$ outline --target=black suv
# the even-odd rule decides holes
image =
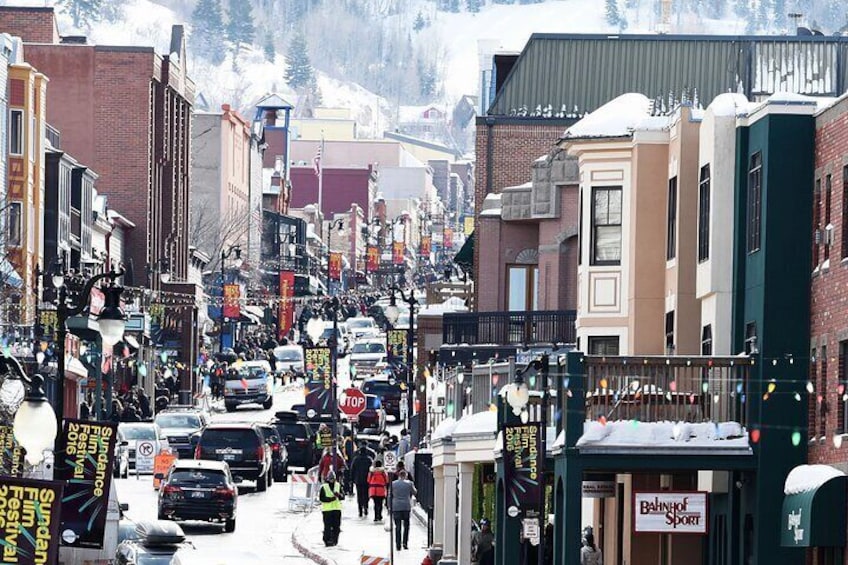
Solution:
[[[387,414],[395,417],[397,422],[400,418],[400,404],[402,397],[402,388],[400,383],[394,379],[396,378],[376,377],[364,381],[361,386],[361,390],[367,395],[373,395],[379,397],[383,408]]]
[[[263,435],[266,442],[271,448],[272,461],[273,481],[287,482],[288,476],[288,453],[287,448],[283,443],[279,436],[276,428],[270,424],[256,424]]]
[[[168,440],[168,444],[171,450],[181,458],[192,458],[193,449],[191,441],[191,437],[201,431],[208,424],[208,415],[194,407],[186,406],[184,407],[172,407],[159,412],[154,420]]]
[[[221,423],[208,425],[199,436],[195,450],[195,459],[221,461],[227,462],[237,482],[239,478],[256,482],[256,490],[263,493],[273,481],[271,469],[272,462],[271,449],[256,424]]]
[[[298,467],[307,470],[316,463],[317,454],[315,448],[315,439],[313,430],[303,421],[299,419],[299,415],[295,412],[289,411],[276,412],[275,418],[271,420],[270,425],[274,426],[287,451],[288,456],[287,467]]]
[[[160,488],[158,498],[158,519],[163,520],[200,520],[224,523],[224,531],[233,532],[236,524],[237,490],[227,463],[216,461],[176,460],[165,477],[159,476],[163,481]]]

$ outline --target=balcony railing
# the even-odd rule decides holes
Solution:
[[[496,344],[500,345],[511,344],[517,345],[575,343],[576,339],[576,331],[575,326],[576,312],[572,310],[562,311],[483,312],[445,314],[443,318],[443,344]]]
[[[586,375],[586,420],[636,420],[644,422],[672,421],[677,422],[736,422],[746,425],[745,405],[751,362],[748,358],[728,357],[608,357],[584,356]]]

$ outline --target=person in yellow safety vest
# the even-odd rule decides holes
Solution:
[[[335,472],[331,471],[326,475],[326,480],[322,485],[319,491],[319,498],[321,505],[324,526],[323,539],[326,547],[331,547],[337,545],[340,531],[340,527],[343,495],[341,485],[336,479]]]

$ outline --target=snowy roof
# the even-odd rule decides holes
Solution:
[[[785,480],[784,493],[786,495],[796,494],[809,491],[814,490],[821,486],[833,478],[845,476],[845,473],[834,467],[827,465],[801,465],[792,469]]]
[[[564,139],[622,137],[629,136],[635,127],[646,118],[650,117],[652,102],[646,96],[636,93],[628,93],[617,97],[584,117],[568,129],[564,135]]]
[[[584,448],[591,447],[644,448],[665,448],[672,447],[676,449],[704,448],[717,449],[750,449],[747,431],[737,422],[713,423],[694,423],[665,421],[659,422],[642,422],[634,420],[617,420],[604,423],[596,421],[584,422],[583,434],[577,443],[577,447]]]
[[[419,313],[421,315],[437,315],[446,313],[461,312],[466,312],[468,309],[465,303],[461,298],[452,296],[440,304],[427,305],[420,308]]]
[[[398,109],[398,119],[399,123],[417,122],[425,119],[423,114],[429,110],[435,110],[439,112],[443,115],[445,115],[445,111],[434,105],[424,105],[422,106],[400,106]]]
[[[255,104],[255,108],[283,109],[281,108],[293,108],[293,105],[282,98],[279,94],[273,93],[268,93]]]
[[[453,437],[479,435],[495,435],[498,429],[497,416],[497,412],[491,411],[484,411],[464,416],[458,421],[453,431]]]
[[[458,422],[453,417],[449,417],[440,422],[433,432],[431,438],[434,440],[447,438],[451,437],[454,430]]]
[[[741,112],[746,113],[751,103],[743,94],[731,93],[724,93],[714,98],[712,102],[708,105],[707,110],[717,117],[731,117],[735,116]]]

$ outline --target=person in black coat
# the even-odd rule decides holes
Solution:
[[[351,480],[356,488],[359,517],[368,516],[369,495],[368,476],[373,461],[368,452],[364,447],[360,447],[358,450],[351,463],[350,470]]]

